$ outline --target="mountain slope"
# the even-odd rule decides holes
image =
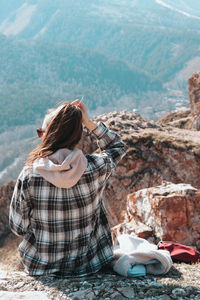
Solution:
[[[170,0],[156,0],[157,3],[167,8],[180,13],[181,14],[185,15],[187,17],[192,18],[198,20],[200,19],[200,5],[199,0],[177,0],[176,1]]]
[[[186,62],[198,54],[199,50],[200,34],[200,24],[199,20],[200,10],[200,6],[196,0],[192,4],[187,0],[174,2],[169,0],[147,0],[124,1],[114,0],[108,1],[88,0],[84,1],[78,0],[59,1],[47,0],[33,0],[28,2],[20,1],[16,10],[16,3],[14,7],[8,14],[4,13],[4,20],[1,21],[0,28],[0,32],[6,34],[28,39],[33,38],[37,40],[46,40],[55,43],[65,43],[95,50],[124,61],[131,66],[134,66],[156,76],[164,82],[169,80],[179,71],[183,68]]]
[[[33,41],[17,41],[13,39],[0,36],[0,98],[1,106],[0,117],[1,131],[10,126],[30,124],[43,115],[45,110],[56,103],[60,99],[74,99],[82,95],[86,96],[87,104],[90,109],[95,110],[98,106],[107,105],[113,101],[124,95],[150,90],[162,90],[161,82],[154,80],[144,73],[130,67],[122,61],[115,60],[93,51],[68,45],[45,43]]]

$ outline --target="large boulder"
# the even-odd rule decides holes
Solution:
[[[125,233],[134,234],[144,238],[153,237],[158,241],[159,239],[179,242],[184,244],[193,245],[200,249],[200,208],[199,204],[200,200],[200,191],[188,184],[176,184],[165,182],[162,185],[140,190],[127,196],[127,209],[124,213],[123,222],[113,228],[113,233],[115,237],[119,234]]]

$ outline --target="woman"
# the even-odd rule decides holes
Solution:
[[[81,101],[77,100],[70,104],[64,104],[46,116],[42,129],[38,131],[41,138],[41,144],[29,154],[27,162],[19,176],[14,191],[10,208],[10,227],[15,234],[23,236],[23,240],[19,246],[19,253],[25,269],[31,275],[58,274],[62,276],[84,276],[97,272],[114,258],[110,228],[107,219],[103,202],[103,190],[112,171],[125,153],[125,146],[117,134],[110,130],[102,123],[96,124],[89,119],[86,107]],[[84,156],[81,150],[77,150],[76,146],[81,138],[83,128],[82,124],[87,127],[96,138],[101,150],[101,154],[89,154]]]

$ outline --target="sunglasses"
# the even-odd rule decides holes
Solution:
[[[42,128],[38,128],[40,129],[37,129],[37,133],[39,138],[41,138],[43,136],[44,130]]]

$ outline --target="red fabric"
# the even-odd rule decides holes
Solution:
[[[169,251],[172,259],[174,261],[191,262],[196,262],[200,261],[200,252],[199,252],[192,248],[192,247],[177,243],[169,241],[160,241],[158,244],[158,249],[161,249]]]

